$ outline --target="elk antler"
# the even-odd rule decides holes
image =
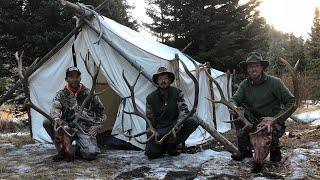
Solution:
[[[192,108],[187,115],[172,128],[171,131],[170,131],[161,138],[161,139],[157,142],[161,144],[162,142],[172,135],[173,135],[174,138],[176,138],[176,130],[180,128],[180,127],[184,122],[185,121],[195,113],[198,105],[199,91],[199,83],[197,79],[190,71],[187,67],[185,63],[181,60],[180,61],[184,69],[187,74],[192,80],[194,84],[195,95],[193,104]],[[180,57],[175,57],[178,58]],[[194,65],[196,65],[195,63]]]
[[[232,121],[228,121],[231,122],[238,121],[242,121],[244,124],[242,131],[247,131],[252,129],[253,125],[244,117],[244,113],[240,108],[236,108],[234,105],[227,101],[224,95],[221,87],[217,81],[210,75],[207,69],[205,69],[205,72],[210,81],[214,83],[218,89],[221,99],[218,101],[207,98],[207,99],[213,103],[219,103],[223,104],[229,108],[230,109],[237,113],[238,118]],[[226,120],[225,122],[227,122]]]
[[[84,109],[86,105],[93,97],[98,95],[105,91],[103,91],[98,93],[95,93],[95,91],[97,80],[98,75],[100,71],[101,63],[101,61],[100,61],[96,72],[94,73],[96,74],[92,74],[89,68],[88,61],[87,59],[89,59],[89,55],[87,52],[86,58],[83,58],[81,54],[80,55],[85,65],[86,70],[88,73],[92,80],[92,85],[89,94],[84,100],[81,105],[78,111],[77,113],[76,111],[75,119],[69,124],[75,125],[82,133],[87,134],[78,123],[79,119],[82,117]],[[84,118],[82,118],[83,121],[87,121],[97,125],[101,125],[101,123],[92,121],[92,120]],[[95,62],[94,64],[96,65]]]
[[[291,76],[294,90],[295,101],[291,108],[290,108],[286,111],[275,117],[273,121],[270,124],[266,125],[265,125],[260,128],[255,132],[254,133],[250,133],[250,135],[254,135],[267,128],[269,133],[270,131],[271,133],[272,126],[273,126],[281,121],[283,121],[285,120],[298,108],[299,104],[299,98],[300,100],[299,91],[299,82],[296,74],[297,68],[299,64],[299,59],[296,63],[293,69],[289,62],[282,58],[280,58],[280,60],[287,68],[288,69]]]
[[[17,51],[14,55],[17,61],[18,67],[18,75],[19,77],[23,83],[23,87],[25,90],[25,92],[28,92],[28,80],[25,75],[25,69],[24,71],[22,63],[22,59],[24,52],[24,50],[19,57],[19,55]],[[53,121],[53,118],[44,111],[42,110],[31,102],[31,100],[27,97],[24,104],[29,107],[32,108],[41,114],[48,119],[52,121]],[[29,68],[30,68],[34,67],[38,60],[38,57],[32,64]]]
[[[123,135],[129,138],[134,138],[138,143],[143,144],[144,144],[151,140],[152,138],[157,136],[157,133],[152,125],[151,121],[142,113],[138,110],[135,99],[135,94],[134,90],[139,78],[142,73],[142,71],[140,68],[139,73],[135,80],[133,84],[131,86],[127,79],[124,73],[124,71],[123,69],[122,76],[126,84],[130,91],[130,95],[129,97],[131,98],[133,107],[133,112],[130,112],[123,110],[124,113],[132,115],[136,115],[140,117],[145,120],[148,126],[148,128],[147,130],[142,132],[135,135],[129,135],[125,133],[123,133]],[[150,132],[152,133],[150,137],[145,141],[141,141],[136,138],[138,137],[146,134]]]
[[[124,74],[124,70],[122,75],[124,80],[130,91],[130,97],[132,100],[133,108],[133,112],[129,112],[125,111],[123,113],[136,115],[144,119],[148,125],[149,128],[146,131],[133,135],[124,134],[126,137],[133,138],[138,142],[142,144],[144,144],[149,141],[154,137],[156,142],[156,143],[160,144],[164,142],[167,138],[173,135],[174,139],[176,136],[176,131],[184,122],[187,119],[195,113],[198,105],[199,85],[198,81],[188,69],[184,62],[180,60],[182,64],[184,69],[189,77],[193,80],[195,87],[195,94],[193,106],[191,110],[189,112],[181,121],[177,122],[173,128],[159,140],[158,139],[158,134],[152,125],[150,120],[142,113],[138,110],[135,100],[134,88],[142,72],[141,69],[133,85],[130,85],[125,75]],[[149,132],[153,133],[152,134],[145,142],[138,140],[135,138],[145,134]]]

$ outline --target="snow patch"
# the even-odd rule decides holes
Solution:
[[[298,114],[297,117],[305,122],[309,123],[311,122],[318,121],[320,120],[320,110],[316,110],[316,111],[309,112]],[[319,123],[320,123],[320,122],[317,122]]]
[[[28,132],[16,132],[12,133],[0,133],[0,137],[6,137],[21,136],[28,136],[31,134]]]

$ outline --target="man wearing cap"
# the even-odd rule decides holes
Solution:
[[[253,131],[261,121],[269,123],[274,120],[277,115],[281,114],[289,109],[294,105],[295,99],[293,95],[280,79],[266,74],[265,69],[269,66],[269,62],[263,59],[260,53],[255,52],[251,52],[245,61],[240,62],[239,66],[248,73],[248,78],[241,82],[239,88],[230,101],[235,107],[241,107],[245,109],[245,116],[254,126],[252,130]],[[230,156],[235,160],[240,161],[247,157],[252,157],[252,148],[250,142],[249,132],[243,132],[239,130],[243,127],[243,122],[235,122],[237,133],[239,152],[241,153]],[[285,132],[285,119],[280,123],[275,125],[272,134],[272,140],[270,150],[270,161],[277,162],[281,161],[281,153],[279,145],[279,139]],[[235,115],[234,111],[230,110],[231,114]]]
[[[53,101],[50,112],[51,117],[59,124],[64,123],[70,124],[74,119],[75,114],[82,104],[85,98],[90,94],[90,90],[80,83],[81,79],[81,73],[77,67],[69,67],[66,72],[66,76],[65,79],[67,83],[63,89],[58,91]],[[102,122],[104,122],[106,118],[105,112],[104,111],[105,109],[98,96],[94,96],[91,101],[86,104],[83,114],[88,115],[95,123],[79,119],[78,124],[81,126],[85,133],[76,128],[75,132],[76,134],[74,138],[76,141],[76,155],[81,157],[87,160],[93,160],[101,152],[97,145],[96,135],[101,127]],[[54,142],[59,153],[53,157],[53,161],[60,161],[66,158],[64,153],[55,142],[54,132],[53,127],[53,123],[46,119],[43,124],[44,127]]]
[[[158,89],[149,94],[146,99],[146,112],[147,118],[151,121],[152,125],[158,133],[160,138],[171,130],[177,122],[181,121],[189,112],[188,107],[185,102],[183,93],[180,89],[170,86],[173,82],[175,78],[174,74],[170,72],[164,67],[160,67],[157,72],[157,73],[153,75],[153,82],[158,85]],[[176,139],[170,138],[166,141],[161,144],[157,144],[154,139],[153,139],[146,144],[145,153],[149,159],[152,159],[160,157],[167,153],[171,156],[176,156],[180,154],[177,150],[177,146],[188,138],[191,133],[195,131],[198,126],[198,124],[194,117],[190,117],[183,123],[182,127],[178,131]]]

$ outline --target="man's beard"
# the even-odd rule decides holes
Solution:
[[[68,82],[73,89],[75,89],[79,87],[80,85],[80,80],[69,80]]]
[[[165,89],[169,87],[166,83],[160,83],[159,86],[160,88]]]

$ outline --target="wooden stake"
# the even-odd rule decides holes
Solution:
[[[215,113],[216,113],[215,110],[215,105],[214,103],[210,103],[212,104],[213,111],[212,109],[213,113],[213,122],[215,126],[215,129],[217,129],[217,125]],[[214,97],[214,93],[213,84],[211,83],[214,83],[210,81],[210,78],[209,80],[209,84],[211,99],[215,100],[213,99],[215,99]],[[211,74],[210,67],[211,69],[211,67],[209,62],[207,62],[205,66],[205,67],[208,71],[211,76]]]

